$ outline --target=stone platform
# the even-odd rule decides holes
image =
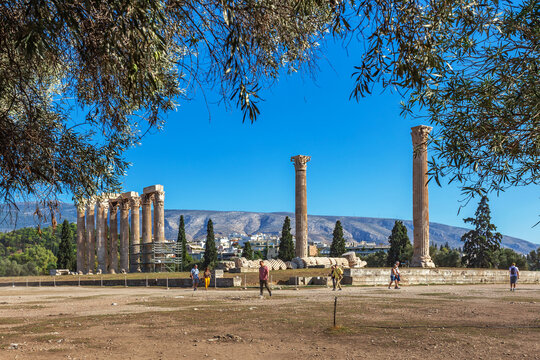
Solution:
[[[495,283],[505,283],[509,282],[508,270],[482,269],[416,268],[400,268],[401,283],[406,285],[435,284],[472,284]],[[361,269],[344,269],[344,277],[341,284],[354,285],[387,285],[390,280],[390,268],[363,268]],[[540,284],[540,271],[520,271],[520,277],[518,283]]]

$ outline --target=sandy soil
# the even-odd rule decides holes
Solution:
[[[146,288],[86,288],[82,287],[34,288],[2,288],[0,294],[0,359],[306,359],[460,359],[490,359],[517,358],[540,359],[540,285],[521,285],[516,292],[509,292],[505,285],[477,285],[473,286],[416,286],[390,290],[383,287],[348,287],[338,293],[325,288],[299,289],[275,289],[272,297],[259,298],[257,290],[202,290]],[[334,295],[337,295],[337,328],[333,327]]]

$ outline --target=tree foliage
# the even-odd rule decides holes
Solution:
[[[390,236],[388,237],[389,241],[390,247],[387,254],[387,261],[386,265],[391,266],[397,261],[403,262],[406,261],[410,261],[412,254],[412,246],[407,233],[407,230],[402,221],[396,220]]]
[[[245,242],[243,250],[241,256],[244,257],[249,260],[253,260],[254,258],[254,254],[253,250],[249,241],[248,241],[246,242]]]
[[[346,252],[345,240],[343,234],[343,229],[340,221],[338,220],[337,219],[333,233],[333,238],[330,249],[330,256],[333,257],[340,257],[342,254]]]
[[[185,226],[184,219],[183,215],[181,215],[179,221],[179,229],[177,239],[177,243],[181,244],[182,258],[181,270],[183,271],[184,266],[185,266],[189,263],[188,258],[189,255],[187,249],[187,240],[185,232]]]
[[[280,241],[279,243],[278,258],[284,261],[291,261],[295,256],[295,248],[291,231],[290,217],[286,216],[282,229]]]
[[[148,130],[161,127],[167,112],[176,109],[180,101],[187,100],[196,87],[218,89],[223,101],[236,103],[250,120],[254,121],[259,111],[257,107],[258,91],[278,77],[280,69],[296,72],[302,64],[311,62],[318,47],[317,41],[328,29],[337,10],[328,2],[317,0],[294,1],[268,0],[263,2],[241,1],[143,1],[127,0],[91,1],[16,0],[0,3],[0,120],[0,200],[13,205],[17,199],[34,198],[41,201],[37,211],[42,215],[55,212],[55,200],[58,193],[73,193],[77,199],[86,198],[98,193],[119,190],[120,180],[128,166],[123,156],[124,151],[137,143]]]
[[[69,221],[65,219],[62,225],[61,234],[61,239],[57,256],[57,262],[56,267],[60,269],[69,269],[75,272],[76,268],[76,257],[73,244],[75,240],[73,235]]]
[[[202,268],[206,268],[208,266],[214,266],[217,262],[217,249],[215,243],[215,238],[214,234],[213,223],[210,218],[207,223],[207,232],[204,257],[202,264]]]
[[[520,270],[528,270],[528,265],[526,256],[518,253],[511,249],[507,248],[502,248],[495,252],[496,264],[497,269],[508,269],[514,262]]]
[[[483,196],[479,204],[475,214],[475,218],[468,218],[464,219],[464,223],[471,223],[476,228],[464,234],[461,239],[464,243],[463,252],[464,252],[463,261],[468,267],[489,268],[497,265],[496,253],[499,249],[502,235],[496,231],[496,226],[491,223],[491,216],[487,197]]]
[[[529,270],[536,271],[540,271],[540,247],[535,251],[531,251],[527,256],[527,261]]]
[[[430,246],[430,255],[434,263],[438,267],[450,267],[454,268],[463,266],[462,261],[462,255],[459,249],[452,249],[448,246],[448,242],[445,245],[440,247],[438,250],[436,246]]]
[[[426,120],[436,127],[430,141],[434,156],[430,162],[430,174],[439,184],[439,178],[447,176],[450,182],[459,181],[465,194],[471,196],[516,185],[538,184],[540,177],[540,69],[540,2],[533,0],[517,2],[490,0],[468,1],[452,0],[419,1],[397,0],[365,0],[352,3],[354,16],[348,19],[356,25],[349,28],[352,34],[360,33],[366,45],[360,65],[356,67],[355,78],[356,84],[351,96],[357,98],[370,94],[377,83],[384,88],[398,89],[406,100],[403,104],[403,113]]]

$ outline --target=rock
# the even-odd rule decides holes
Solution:
[[[118,304],[114,302],[110,305],[113,306],[117,306]]]
[[[11,343],[9,347],[8,348],[8,349],[13,350],[17,349],[19,348],[19,344],[15,343]]]

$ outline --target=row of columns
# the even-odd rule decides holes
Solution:
[[[97,199],[88,199],[77,204],[77,272],[90,273],[98,272],[105,273],[151,271],[154,267],[152,263],[152,242],[165,242],[164,229],[164,193],[162,185],[155,185],[144,188],[141,196],[136,192],[127,192],[120,195],[104,195]],[[142,248],[141,245],[141,230],[140,212],[142,204]],[[118,213],[120,213],[120,227],[118,227]],[[154,208],[154,214],[152,222],[152,204]]]
[[[414,237],[413,256],[410,266],[421,267],[435,267],[429,253],[429,212],[428,189],[427,140],[432,127],[422,125],[411,128],[411,133],[413,145],[413,230]],[[311,156],[300,155],[291,157],[291,161],[295,164],[295,188],[296,252],[296,257],[307,257],[308,253],[308,229],[307,206],[307,188],[306,177],[307,163],[311,160]]]

